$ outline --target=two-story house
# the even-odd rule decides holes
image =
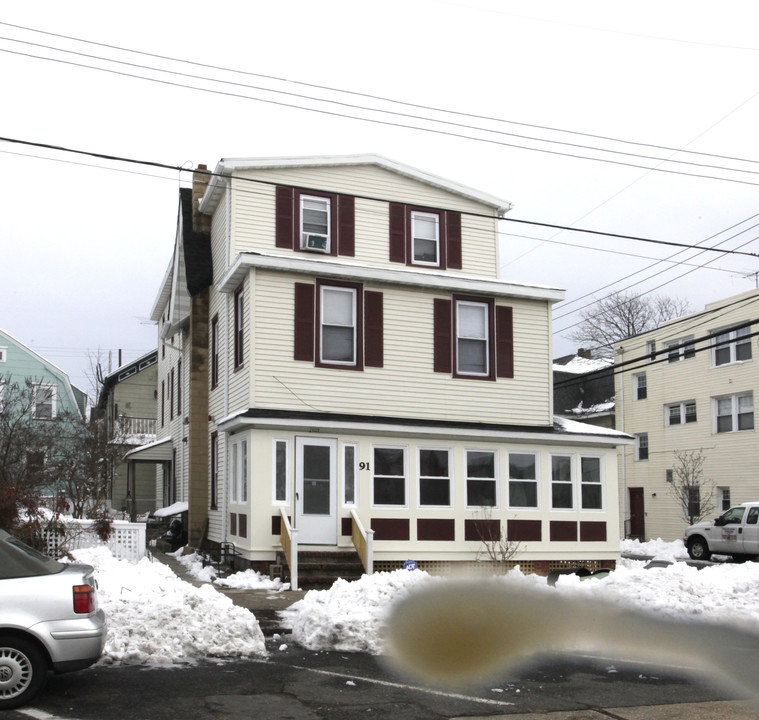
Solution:
[[[29,399],[30,419],[41,423],[65,416],[74,422],[83,421],[86,411],[87,397],[85,393],[71,383],[69,377],[64,371],[5,331],[0,329],[0,412],[2,408],[4,384],[18,384],[22,389],[29,381],[32,395]],[[42,466],[45,462],[44,452],[37,447],[30,448],[27,457],[28,461]],[[56,496],[62,489],[51,485],[45,489],[45,495]]]
[[[157,397],[157,351],[153,350],[131,362],[118,368],[104,377],[100,387],[98,400],[92,414],[94,420],[100,423],[108,443],[116,446],[125,453],[135,448],[151,443],[155,440]],[[130,518],[156,509],[155,500],[155,468],[153,463],[137,462],[131,465],[118,457],[107,470],[108,476],[109,498],[112,508]]]
[[[686,524],[682,505],[672,491],[677,479],[677,454],[688,453],[703,457],[702,490],[689,492],[686,500],[697,505],[712,496],[711,504],[715,515],[735,504],[759,498],[759,481],[756,476],[759,451],[754,426],[754,393],[759,390],[759,367],[753,350],[759,310],[759,291],[755,290],[706,305],[705,310],[667,322],[655,330],[621,341],[615,345],[617,428],[635,437],[635,444],[624,448],[620,456],[621,512],[627,536],[670,540],[681,538]]]
[[[162,453],[157,493],[161,503],[187,502],[190,543],[205,533],[212,543],[230,542],[249,564],[266,570],[283,548],[290,558],[293,544],[312,550],[344,549],[373,539],[373,568],[391,570],[410,558],[432,571],[478,559],[485,543],[504,537],[520,547],[516,559],[523,568],[544,572],[565,561],[613,565],[619,551],[616,447],[627,437],[613,430],[553,419],[551,305],[563,297],[562,290],[500,279],[498,221],[511,205],[487,194],[383,158],[370,156],[223,159],[211,174],[202,167],[196,174],[194,207],[189,190],[182,190],[176,247],[151,315],[159,326],[157,441],[144,452]]]

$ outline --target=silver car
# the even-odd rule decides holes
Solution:
[[[43,687],[49,671],[59,673],[77,670],[90,666],[100,658],[106,637],[106,622],[104,612],[98,608],[96,586],[92,567],[87,565],[69,565],[58,562],[32,549],[6,532],[0,529],[0,710],[17,707],[31,700]]]

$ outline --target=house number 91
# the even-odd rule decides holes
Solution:
[[[364,462],[360,462],[359,465],[359,470],[365,470],[369,471],[370,469],[370,463]]]

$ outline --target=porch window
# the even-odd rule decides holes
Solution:
[[[407,502],[406,495],[406,468],[405,449],[396,447],[374,447],[373,504],[377,506],[406,506]]]
[[[231,443],[230,452],[230,498],[231,502],[240,503],[246,503],[248,498],[247,493],[247,475],[248,457],[247,440],[242,439]]]
[[[286,439],[275,439],[273,448],[274,458],[273,497],[275,503],[289,503],[290,471],[290,441]]]
[[[528,508],[538,508],[538,491],[536,467],[536,455],[529,453],[509,453],[509,507]]]
[[[451,482],[449,468],[449,451],[445,449],[419,449],[419,506],[451,507]]]
[[[343,446],[344,499],[344,505],[353,506],[357,504],[358,500],[358,470],[357,466],[358,448],[355,444],[347,444]]]
[[[603,487],[601,473],[601,459],[596,457],[583,457],[580,459],[581,467],[581,508],[584,510],[599,510],[603,509]]]
[[[497,502],[496,462],[495,451],[467,451],[466,455],[467,465],[467,507],[495,507]]]
[[[573,495],[573,485],[571,463],[571,456],[552,456],[552,509],[571,509],[574,507]]]

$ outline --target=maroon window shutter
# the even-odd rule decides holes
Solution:
[[[504,306],[496,306],[496,377],[510,378],[514,378],[513,315],[513,308]]]
[[[295,283],[294,350],[294,360],[313,361],[314,357],[314,325],[315,321],[314,310],[315,291],[313,285],[302,283]]]
[[[406,263],[406,241],[405,239],[406,209],[403,204],[395,203],[390,203],[389,208],[389,259],[391,262]]]
[[[384,342],[383,337],[383,293],[375,291],[365,291],[364,296],[364,311],[365,315],[364,328],[365,333],[364,352],[364,363],[366,367],[383,367]]]
[[[342,195],[337,197],[338,209],[338,247],[337,254],[342,256],[355,257],[355,197]]]
[[[295,226],[294,191],[292,187],[276,186],[276,192],[275,215],[275,247],[281,248],[293,249],[294,244]]]
[[[433,322],[434,352],[434,372],[452,373],[452,301],[442,299],[435,299],[433,312],[434,318]]]
[[[461,226],[461,214],[457,212],[446,212],[445,217],[447,248],[447,258],[446,267],[453,269],[462,269],[462,249]]]

